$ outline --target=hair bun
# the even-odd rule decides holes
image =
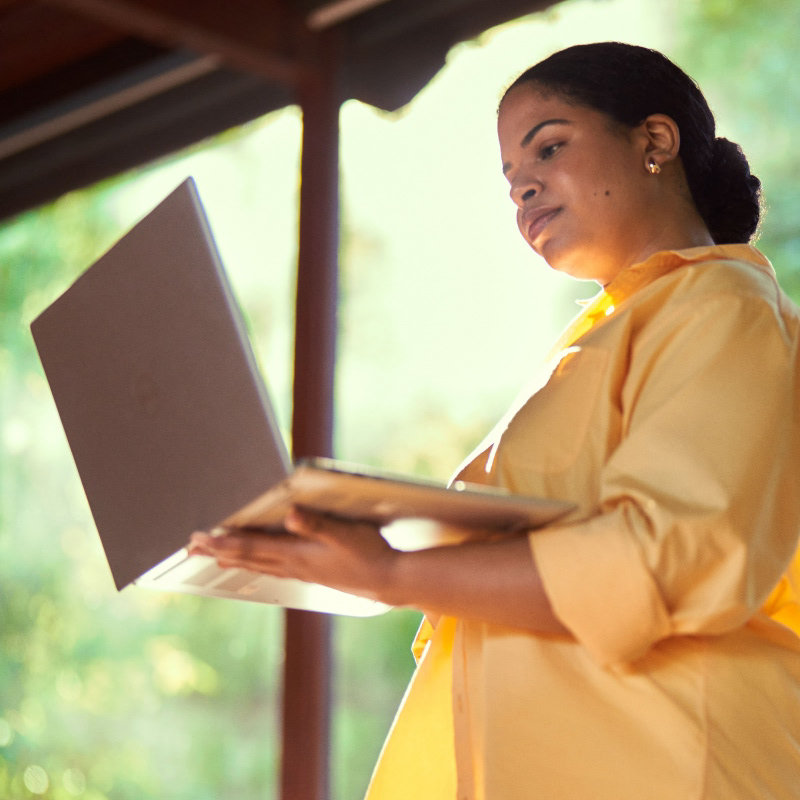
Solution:
[[[762,208],[761,195],[761,184],[758,178],[751,174],[748,162],[740,146],[721,136],[713,141],[708,178],[704,181],[705,195],[700,202],[701,210],[716,243],[748,243],[757,230]]]

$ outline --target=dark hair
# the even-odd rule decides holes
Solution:
[[[681,139],[679,153],[694,202],[716,243],[749,242],[757,229],[761,212],[761,185],[759,179],[750,173],[748,161],[738,145],[723,138],[716,138],[714,117],[705,99],[694,81],[661,53],[647,48],[614,42],[576,45],[560,51],[527,70],[514,81],[509,90],[520,84],[531,82],[570,101],[603,112],[618,123],[634,128],[651,114],[662,113],[672,118],[679,127]]]

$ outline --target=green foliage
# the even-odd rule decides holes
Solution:
[[[693,76],[709,99],[718,121],[721,134],[740,142],[751,163],[752,170],[762,181],[766,206],[758,245],[772,260],[783,286],[795,299],[800,300],[800,193],[796,190],[800,179],[800,158],[794,140],[800,124],[800,83],[796,78],[798,62],[797,33],[800,28],[800,4],[783,0],[684,0],[675,4],[680,36],[678,61]]]
[[[420,614],[407,611],[394,611],[387,615],[368,619],[337,618],[334,628],[334,654],[336,659],[334,728],[335,734],[331,756],[332,782],[335,797],[348,799],[362,797],[395,713],[414,667],[410,646],[420,621]]]

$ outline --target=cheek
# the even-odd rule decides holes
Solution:
[[[596,172],[592,177],[592,186],[596,200],[601,208],[605,205],[609,206],[613,214],[614,207],[626,204],[637,205],[638,201],[637,169],[638,165],[627,152],[621,155],[613,151],[606,154],[602,161],[603,169]]]
[[[603,226],[614,223],[622,208],[628,204],[629,200],[627,189],[624,181],[620,181],[618,174],[606,173],[598,175],[593,175],[586,181],[578,200],[581,219],[584,224],[591,226]]]

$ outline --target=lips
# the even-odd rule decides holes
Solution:
[[[561,207],[556,207],[550,206],[528,209],[523,212],[520,226],[529,242],[533,243],[545,228],[561,211]]]

